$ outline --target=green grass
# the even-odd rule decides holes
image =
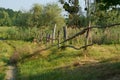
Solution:
[[[115,44],[117,45],[112,44],[114,45],[94,45],[88,48],[88,51],[85,52],[84,50],[76,50],[69,48],[68,48],[64,50],[59,50],[55,47],[50,49],[46,51],[41,52],[40,55],[35,56],[18,63],[18,67],[17,80],[106,80],[108,79],[115,80],[111,78],[119,78],[120,70],[119,71],[120,63],[120,58],[119,60],[120,54],[120,45]],[[26,55],[31,54],[35,52],[44,48],[45,48],[43,45],[31,43],[32,42],[18,41],[11,40],[8,40],[4,41],[0,41],[0,80],[3,80],[5,76],[5,74],[6,66],[3,65],[6,65],[10,57],[14,52],[14,50],[12,46],[6,43],[9,43],[16,47],[16,50],[20,55],[22,57]],[[87,57],[84,56],[85,53]]]
[[[113,78],[119,75],[120,73],[119,66],[120,68],[120,58],[119,60],[120,54],[120,45],[94,45],[88,49],[87,56],[86,58],[82,55],[85,54],[84,51],[80,50],[78,51],[71,49],[67,48],[65,51],[56,49],[57,48],[53,48],[50,50],[42,52],[42,55],[37,56],[30,59],[26,60],[18,65],[18,79],[21,80],[104,80]]]
[[[30,53],[28,54],[32,53],[32,49],[33,50],[38,46],[33,44],[34,43],[21,41],[7,40],[0,40],[0,80],[4,80],[5,74],[7,67],[7,65],[9,61],[11,56],[16,52],[17,52],[18,52],[21,57],[24,56],[24,55]],[[14,45],[16,47],[16,51],[15,50],[13,47]]]
[[[3,80],[5,76],[5,74],[6,66],[9,60],[10,55],[14,54],[13,53],[13,48],[7,44],[3,41],[0,41],[0,80]]]
[[[18,64],[18,80],[105,80],[107,79],[114,80],[114,78],[120,78],[118,74],[120,74],[120,69],[119,71],[120,63],[120,58],[119,60],[120,54],[120,45],[116,44],[111,44],[113,45],[95,45],[93,46],[88,48],[88,51],[84,52],[83,50],[79,50],[77,51],[73,49],[69,48],[68,48],[65,50],[59,50],[56,48],[55,47],[49,50],[41,52],[40,55],[35,56],[22,62]],[[5,75],[6,66],[5,66],[9,60],[9,59],[14,52],[15,52],[12,46],[6,43],[9,43],[16,47],[16,52],[18,52],[21,57],[21,58],[29,54],[31,54],[38,50],[40,50],[43,48],[45,48],[45,46],[37,44],[31,43],[33,42],[27,42],[18,40],[16,41],[12,39],[19,39],[26,40],[32,38],[33,36],[34,38],[37,33],[33,34],[35,32],[40,30],[32,29],[31,30],[29,35],[29,30],[25,30],[15,31],[18,30],[14,27],[0,27],[0,38],[7,38],[12,40],[0,41],[0,80],[4,80],[3,79]],[[107,34],[107,36],[104,35],[102,31],[98,31],[98,33],[94,35],[93,40],[98,43],[110,44],[113,43],[119,43],[120,41],[119,37],[120,35],[119,30],[120,28],[115,28],[108,31],[111,34]],[[83,45],[82,38],[80,38],[81,40],[78,39],[78,42],[77,43],[73,43],[73,45],[76,44],[76,45],[82,43]],[[87,54],[87,56],[85,59],[84,54]],[[77,39],[74,39],[75,42]]]

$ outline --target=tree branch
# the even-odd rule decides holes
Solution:
[[[88,44],[90,45],[83,46],[78,48],[74,46],[69,45],[61,46],[60,48],[64,47],[65,49],[67,47],[72,48],[78,50],[79,50],[86,47],[94,45],[92,44]]]

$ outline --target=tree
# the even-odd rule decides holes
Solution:
[[[62,3],[60,4],[63,4],[63,9],[64,7],[65,11],[67,11],[69,14],[68,24],[66,25],[73,27],[79,27],[79,25],[78,25],[80,21],[78,17],[82,14],[78,14],[80,11],[81,13],[81,7],[79,5],[79,0],[66,0],[68,1],[62,0],[58,0]]]
[[[78,13],[79,9],[79,0],[68,0],[66,1],[62,0],[58,0],[62,3],[60,4],[63,4],[63,8],[69,13],[71,14],[75,14]]]
[[[27,27],[25,28],[30,27],[29,25],[33,23],[28,23],[29,19],[29,17],[30,17],[32,16],[28,13],[30,12],[23,12],[19,11],[17,14],[16,18],[15,25],[19,27]]]
[[[56,23],[58,27],[59,26],[63,26],[64,24],[64,19],[62,15],[61,14],[61,8],[56,4],[48,4],[45,6],[43,6],[39,4],[34,4],[32,8],[31,7],[30,11],[25,12],[27,11],[22,12],[24,11],[20,11],[17,13],[16,24],[17,26],[26,27],[36,27],[41,28],[41,26],[47,26],[51,27],[55,25]]]
[[[120,5],[120,0],[95,0],[94,3],[95,7],[94,5],[95,9],[94,16],[95,20],[95,24],[103,26],[106,25],[113,23],[111,24],[115,23],[118,23],[120,18],[118,17],[120,16],[119,11],[119,7],[116,6]]]
[[[100,10],[106,10],[110,8],[114,8],[113,9],[118,5],[120,5],[120,0],[96,0],[96,4],[97,3]]]
[[[30,11],[32,15],[32,20],[33,26],[39,27],[40,23],[39,25],[40,16],[42,15],[42,11],[43,11],[42,5],[36,4],[35,3]]]
[[[59,25],[59,27],[64,25],[64,19],[62,15],[61,14],[62,11],[60,7],[56,4],[47,4],[44,8],[43,15],[42,19],[43,18],[42,20],[44,20],[43,24],[44,23],[43,25],[47,26],[51,26],[51,27],[55,25],[56,23],[58,27]]]
[[[7,12],[3,11],[0,11],[0,25],[3,26],[11,26],[12,24],[11,20]]]

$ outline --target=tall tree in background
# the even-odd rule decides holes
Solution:
[[[78,27],[79,25],[78,26],[79,21],[79,17],[80,15],[78,13],[80,9],[81,11],[79,4],[79,0],[65,0],[67,1],[63,0],[59,0],[61,3],[62,5],[63,3],[63,7],[65,10],[66,11],[69,13],[68,26],[74,27]]]
[[[48,4],[44,7],[43,16],[42,15],[43,19],[41,20],[44,20],[44,25],[48,26],[52,26],[51,27],[55,25],[55,24],[59,27],[64,25],[64,19],[62,15],[61,16],[62,9],[56,4]]]
[[[30,11],[25,12],[21,11],[23,12],[18,12],[16,20],[17,24],[17,26],[29,27],[33,28],[31,27],[39,27],[37,28],[43,27],[45,28],[46,26],[51,27],[53,27],[56,23],[57,27],[58,25],[59,27],[64,25],[64,19],[62,15],[61,14],[62,11],[60,7],[56,4],[48,4],[45,6],[38,4],[34,4],[32,8],[31,7]]]
[[[42,15],[42,11],[43,11],[42,5],[38,4],[34,4],[31,10],[30,11],[32,15],[32,23],[30,23],[34,26],[39,27],[40,23],[39,25],[40,17]],[[30,19],[30,18],[29,17],[29,19]]]
[[[112,9],[116,8],[117,5],[120,5],[120,0],[96,0],[96,4],[97,3],[100,10],[106,10],[110,8],[114,8]]]
[[[61,13],[62,13],[62,9],[57,5],[59,4],[48,4],[43,6],[43,5],[38,4],[34,4],[32,8],[28,11],[14,11],[11,9],[0,8],[0,26],[10,26],[10,25],[12,26],[25,27],[23,28],[32,27],[30,28],[35,27],[47,26],[51,27],[55,25],[55,24],[60,27],[61,25],[62,27],[65,23],[64,18]]]
[[[31,16],[28,12],[24,12],[24,13],[20,11],[17,13],[17,14],[15,22],[15,25],[19,27],[25,27],[23,28],[27,27],[26,28],[31,26],[28,25],[33,24],[28,22],[29,21],[29,17],[31,17]]]
[[[0,11],[0,25],[3,26],[11,26],[12,24],[11,20],[8,13],[5,11]]]
[[[98,25],[104,26],[105,25],[116,23],[120,22],[120,16],[119,12],[120,8],[119,6],[120,4],[120,0],[94,0],[96,9],[94,13],[94,15],[96,19],[95,23]]]

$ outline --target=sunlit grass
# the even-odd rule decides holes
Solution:
[[[120,63],[119,64],[120,58],[119,60],[120,52],[120,45],[115,45],[117,46],[111,45],[94,45],[88,49],[87,56],[85,59],[84,55],[84,51],[82,50],[77,51],[72,49],[68,48],[65,50],[58,50],[57,48],[53,48],[47,51],[43,52],[44,54],[36,58],[30,59],[27,60],[21,63],[19,63],[18,68],[19,69],[18,74],[19,77],[17,77],[21,80],[25,79],[26,80],[101,80],[108,77],[109,79],[109,76],[105,77],[105,75],[113,74],[109,72],[111,72],[111,70],[116,70],[112,72],[118,74],[119,72],[118,68]],[[117,47],[117,51],[116,49]],[[48,55],[45,55],[46,54]],[[102,74],[103,73],[105,74]]]
[[[5,64],[6,66],[9,59],[10,55],[14,54],[13,53],[13,48],[7,44],[3,41],[0,41],[0,80],[3,80],[5,75],[6,68]]]
[[[36,50],[37,45],[32,44],[34,43],[22,41],[7,40],[0,40],[0,80],[4,80],[5,74],[7,69],[7,65],[9,62],[11,56],[16,52],[18,52],[21,57],[22,57],[26,54],[28,54],[32,53],[35,48]],[[15,50],[13,47],[13,46],[16,48]]]
[[[119,72],[120,72],[118,68],[120,67],[120,58],[119,60],[120,54],[120,45],[116,45],[112,44],[114,45],[94,45],[88,48],[88,51],[80,50],[75,50],[70,48],[66,48],[65,50],[58,49],[57,47],[54,47],[50,49],[39,53],[39,55],[35,56],[18,63],[18,80],[101,80],[104,78],[109,78],[108,74],[109,75],[116,74],[116,77]],[[6,66],[5,66],[10,57],[14,52],[14,50],[12,46],[6,43],[9,43],[16,47],[16,51],[20,54],[21,57],[31,54],[38,50],[45,48],[45,46],[37,44],[31,43],[33,42],[17,41],[12,40],[8,40],[6,41],[0,41],[0,66],[3,66],[1,67],[0,68],[0,80],[1,80],[4,78],[5,74]],[[86,54],[86,57],[83,55]],[[103,77],[102,79],[100,78]],[[111,72],[112,70],[112,74]],[[105,74],[102,74],[103,73]]]

